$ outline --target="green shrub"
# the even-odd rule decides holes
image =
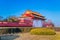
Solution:
[[[55,29],[45,28],[34,28],[36,29],[32,29],[30,32],[31,34],[40,35],[55,35],[56,34],[54,30]]]

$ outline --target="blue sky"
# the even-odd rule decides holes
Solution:
[[[0,16],[4,17],[5,18],[12,15],[21,16],[21,13],[22,15],[24,11],[25,13],[25,10],[29,9],[30,10],[35,11],[40,13],[48,19],[52,20],[53,22],[56,26],[60,26],[60,1],[58,0],[0,0]]]

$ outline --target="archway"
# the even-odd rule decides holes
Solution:
[[[33,20],[33,27],[42,27],[42,25],[41,20]]]

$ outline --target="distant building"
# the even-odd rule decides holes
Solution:
[[[0,26],[3,26],[3,27],[6,26],[9,27],[10,25],[12,27],[14,26],[14,27],[41,27],[42,26],[42,27],[48,27],[51,26],[51,27],[55,25],[51,22],[50,21],[47,21],[47,22],[45,21],[46,20],[45,17],[40,14],[36,12],[33,12],[34,11],[28,10],[24,12],[24,14],[21,15],[22,16],[17,18],[16,17],[12,17],[11,19],[14,20],[14,22],[12,22],[10,20],[5,22],[5,21],[4,22],[0,22]],[[16,20],[17,22],[15,22]],[[10,21],[10,22],[9,21]],[[41,22],[40,22],[41,21]]]
[[[35,19],[36,20],[40,21],[38,20],[43,21],[47,20],[45,18],[45,17],[40,14],[36,12],[30,11],[32,10],[28,10],[23,14],[22,15],[22,16],[17,19],[20,19],[20,24],[21,22],[21,21],[28,20],[32,21],[31,22],[31,24],[34,24],[31,26],[36,26],[34,25],[39,26],[37,24],[39,22],[35,22],[37,23],[35,24],[33,23]],[[39,23],[42,25],[44,24]],[[26,22],[27,22],[28,21],[26,21]]]

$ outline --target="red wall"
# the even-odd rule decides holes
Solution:
[[[0,27],[32,27],[32,23],[34,23],[30,20],[24,20],[26,19],[22,20],[20,18],[19,22],[0,22]]]

